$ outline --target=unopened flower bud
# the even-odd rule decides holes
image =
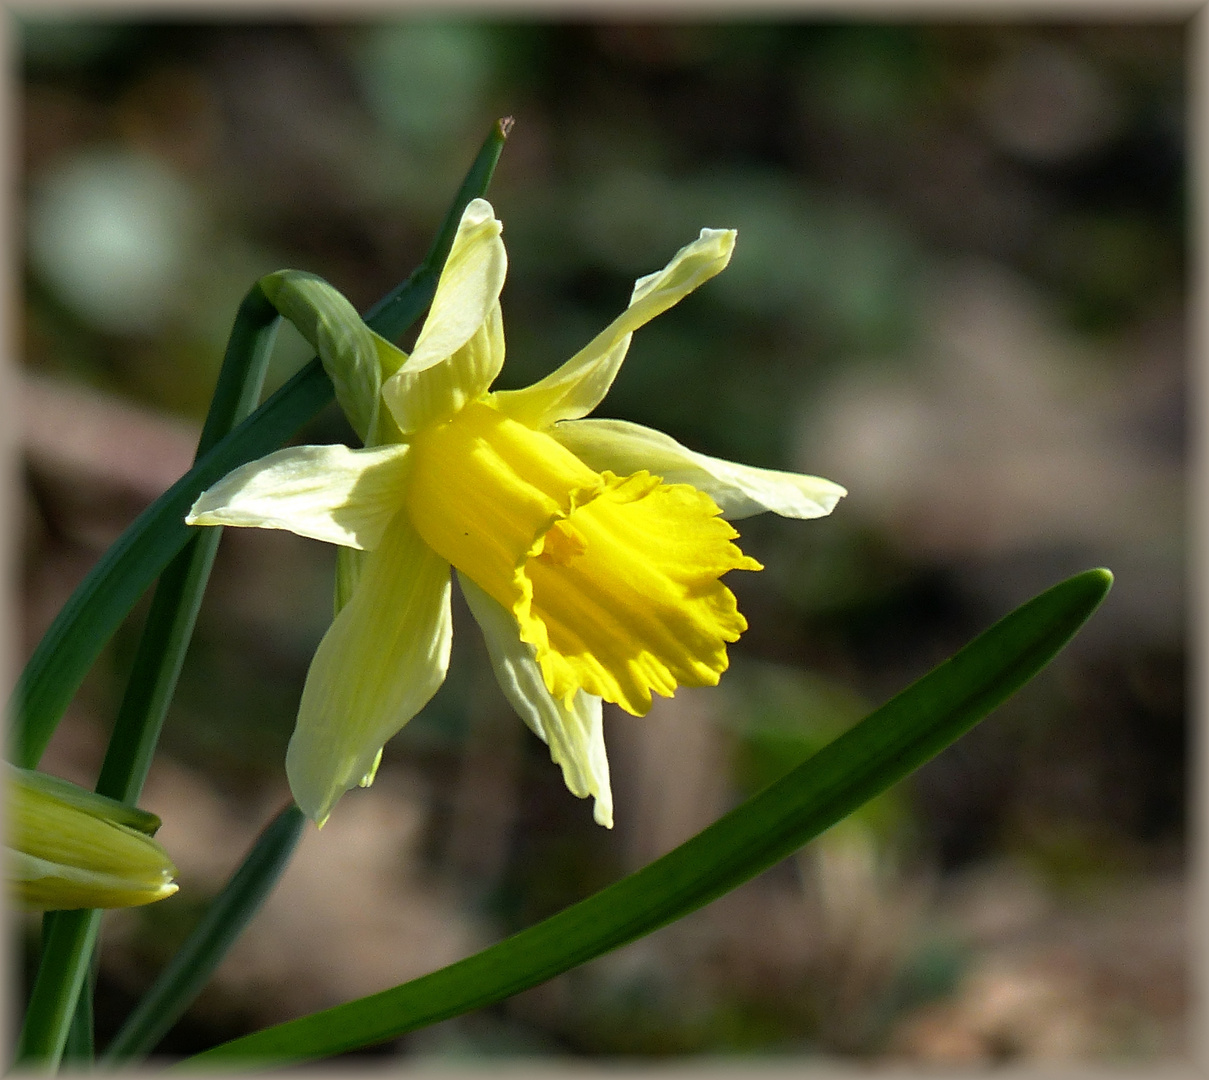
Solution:
[[[151,837],[161,824],[158,817],[45,774],[9,766],[7,801],[7,861],[11,895],[23,907],[35,910],[126,907],[150,903],[174,894],[178,887],[172,880],[177,871],[161,845]]]

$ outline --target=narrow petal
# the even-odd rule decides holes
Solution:
[[[348,547],[342,546],[337,548],[333,610],[333,615],[338,614],[354,594],[365,561],[369,552]]]
[[[171,870],[152,876],[144,876],[123,872],[107,873],[54,862],[6,847],[4,851],[10,890],[13,897],[23,908],[36,911],[139,906],[165,899],[178,891],[178,885],[171,880]]]
[[[467,205],[439,281],[429,313],[411,354],[404,367],[413,371],[419,371],[446,360],[465,345],[479,329],[498,300],[506,276],[507,258],[501,235],[502,225],[485,199],[475,199]]]
[[[365,559],[354,594],[337,615],[315,654],[303,691],[297,723],[287,751],[286,770],[297,805],[321,825],[343,793],[373,774],[379,751],[430,699],[443,682],[448,665],[451,640],[450,565],[426,546],[402,513],[393,518],[378,547]]]
[[[200,495],[185,519],[189,525],[222,525],[282,529],[304,536],[353,548],[371,550],[377,546],[389,521],[402,506],[408,447],[395,444],[356,451],[339,444],[286,448],[238,468]]]
[[[552,760],[561,767],[567,788],[578,798],[595,797],[594,817],[597,823],[609,828],[613,826],[611,789],[603,731],[601,698],[581,692],[576,695],[570,709],[548,691],[532,646],[520,641],[516,620],[511,613],[460,572],[459,581],[469,606],[484,635],[493,668],[504,695],[525,723],[549,746]]]
[[[525,389],[496,393],[494,402],[505,415],[540,430],[560,420],[578,419],[590,413],[605,397],[627,352],[632,332],[681,300],[728,264],[737,234],[732,230],[703,229],[698,239],[680,250],[664,269],[636,281],[629,307],[589,344],[550,375]]]
[[[820,477],[747,466],[693,452],[664,433],[629,422],[604,419],[586,419],[557,424],[549,434],[596,471],[608,470],[623,476],[644,469],[663,478],[667,484],[687,483],[709,495],[718,505],[727,519],[735,520],[768,511],[790,518],[808,519],[828,515],[847,492],[842,486]]]
[[[146,904],[173,894],[177,887],[172,880],[176,871],[163,847],[151,837],[159,822],[155,816],[122,805],[54,777],[9,767],[5,776],[5,822],[10,846],[5,851],[10,889],[24,906],[35,909],[109,908]]]
[[[157,815],[84,788],[67,780],[36,770],[23,769],[9,763],[2,763],[3,774],[9,788],[10,797],[22,799],[28,804],[45,804],[49,801],[81,810],[94,818],[111,822],[151,836],[157,832],[162,823]]]
[[[407,363],[384,385],[383,396],[402,436],[407,436],[416,431],[448,420],[469,402],[484,396],[503,365],[505,346],[500,306],[497,300],[489,310],[486,317],[471,337],[445,362],[418,369]]]

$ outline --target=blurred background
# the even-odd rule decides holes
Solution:
[[[282,885],[161,1052],[174,1055],[419,975],[545,916],[665,852],[802,759],[1038,590],[1091,565],[1113,568],[1117,586],[1084,632],[1044,675],[928,767],[781,865],[690,918],[510,1001],[373,1050],[413,1062],[492,1062],[519,1055],[592,1060],[769,1055],[926,1064],[1174,1059],[1185,1051],[1186,737],[1183,477],[1186,321],[1186,30],[1177,24],[737,22],[325,19],[142,22],[65,13],[18,19],[23,455],[21,635],[28,651],[86,570],[140,509],[188,468],[238,300],[260,275],[286,265],[322,274],[363,310],[413,269],[493,120],[517,118],[489,196],[506,227],[508,362],[499,386],[525,386],[572,354],[625,305],[633,279],[659,267],[703,226],[738,228],[738,249],[728,270],[640,333],[601,414],[647,423],[716,456],[829,476],[852,492],[829,519],[742,521],[743,547],[768,568],[730,581],[751,624],[719,689],[683,691],[639,720],[612,709],[605,719],[618,806],[615,830],[601,830],[497,691],[480,638],[459,598],[451,677],[429,707],[389,744],[377,784],[347,796],[322,833],[309,828]],[[228,529],[145,799],[181,872],[178,897],[106,921],[97,1009],[102,1043],[287,796],[282,761],[305,671],[331,614],[332,549],[285,534]],[[137,638],[141,608],[118,635],[75,701],[42,767],[91,785]],[[290,328],[281,333],[270,389],[310,357]],[[353,439],[334,406],[299,433],[300,442]]]

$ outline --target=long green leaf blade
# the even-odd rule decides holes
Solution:
[[[96,785],[96,792],[135,805],[142,790],[192,635],[221,535],[221,528],[194,536],[166,567],[156,587],[130,675]],[[260,398],[280,318],[259,287],[254,285],[240,305],[194,460],[202,458],[254,410]]]
[[[183,662],[222,530],[196,536],[170,561],[159,580],[97,782],[97,792],[134,806],[141,792]],[[45,916],[46,944],[27,1008],[21,1037],[22,1057],[49,1069],[57,1066],[74,1033],[86,1031],[87,1038],[77,1040],[92,1049],[91,996],[87,987],[80,993],[72,1023],[67,1027],[61,995],[68,987],[83,986],[78,973],[93,964],[96,912],[80,910],[49,913]],[[260,397],[279,319],[258,285],[253,287],[239,307],[196,455],[200,457],[252,411]]]
[[[81,957],[91,957],[98,937],[102,912],[98,910],[47,912],[44,917],[43,946],[39,968],[31,992],[31,1004],[17,1042],[15,1057],[17,1063],[26,1069],[48,1073],[56,1072],[88,973],[88,964],[79,962]]]
[[[186,1065],[274,1065],[324,1057],[380,1042],[504,999],[616,947],[628,943],[700,907],[765,870],[939,753],[1039,672],[1081,627],[1109,590],[1113,578],[1107,570],[1090,570],[1060,583],[1021,606],[934,670],[777,782],[656,862],[552,917],[466,959],[398,987],[233,1040],[187,1059]]]
[[[126,1020],[101,1059],[102,1067],[116,1067],[148,1053],[181,1017],[275,885],[293,853],[307,818],[293,803],[279,813],[260,836],[251,851],[186,940]]]
[[[143,593],[188,540],[192,532],[182,519],[200,492],[238,466],[279,448],[332,399],[332,385],[315,358],[274,394],[256,412],[199,459],[193,468],[140,515],[98,562],[67,601],[27,663],[13,694],[11,761],[24,767],[35,767],[72,697],[103,647]],[[414,273],[368,312],[366,322],[384,337],[395,338],[409,327],[430,302],[465,203],[486,192],[510,125],[499,121],[485,141],[467,175],[426,258]]]
[[[195,466],[144,511],[105,553],[68,600],[28,661],[14,693],[12,761],[22,767],[35,768],[64,710],[103,647],[139,598],[188,540],[192,532],[183,519],[199,492],[239,465],[278,448],[331,399],[331,386],[317,362],[304,368],[226,438],[196,462]]]

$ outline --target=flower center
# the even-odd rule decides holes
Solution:
[[[625,478],[593,471],[551,437],[509,419],[485,402],[475,402],[448,422],[417,434],[406,507],[423,540],[516,616],[520,638],[533,646],[548,690],[569,705],[579,689],[617,703],[638,716],[649,710],[652,690],[668,697],[678,685],[714,685],[727,665],[726,646],[747,628],[733,595],[718,579],[729,570],[762,568],[730,542],[737,536],[708,496],[688,485],[667,485],[644,471]]]

